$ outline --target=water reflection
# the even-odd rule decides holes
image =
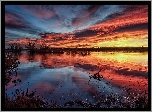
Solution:
[[[42,64],[42,66],[54,66],[58,67],[63,66],[70,66],[79,65],[77,64],[84,66],[82,65],[88,64],[91,66],[96,66],[101,68],[110,67],[117,69],[126,69],[130,70],[143,71],[147,72],[148,70],[148,53],[129,53],[117,52],[110,54],[112,53],[106,52],[107,53],[101,52],[93,52],[89,55],[83,56],[78,55],[80,54],[75,54],[74,58],[73,55],[67,55],[67,53],[61,54],[60,55],[56,54],[30,54],[32,55],[25,54],[20,57],[20,61],[23,62],[41,62]]]
[[[127,92],[125,88],[131,88],[132,91],[139,93],[143,91],[147,91],[148,85],[148,52],[140,53],[134,53],[112,52],[93,52],[81,53],[69,52],[71,53],[66,52],[63,54],[53,54],[49,53],[45,54],[28,54],[27,52],[23,52],[18,56],[19,58],[20,64],[18,68],[18,76],[13,78],[17,80],[19,78],[22,80],[16,86],[12,83],[5,87],[10,96],[13,94],[10,94],[16,90],[14,89],[20,89],[25,90],[29,87],[29,91],[37,91],[36,95],[41,95],[49,100],[56,100],[58,104],[62,104],[68,101],[73,100],[86,100],[92,103],[95,103],[101,95],[105,95],[108,94],[113,93],[126,96]],[[100,71],[99,75],[104,77],[99,81],[94,78],[90,78],[88,77]],[[65,96],[69,96],[66,99]],[[88,83],[89,80],[91,81]]]

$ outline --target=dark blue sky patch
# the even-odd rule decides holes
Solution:
[[[148,29],[148,23],[144,23],[140,24],[132,25],[124,27],[120,27],[119,29],[112,31],[115,32],[123,32],[130,31],[143,30]]]
[[[20,25],[17,25],[13,23],[5,23],[5,28],[18,29],[22,28],[26,28],[26,26],[22,25],[18,24]]]
[[[75,35],[76,38],[81,37],[86,37],[95,36],[96,34],[94,31],[90,30],[86,30],[81,32],[76,32]]]

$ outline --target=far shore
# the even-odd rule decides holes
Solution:
[[[102,47],[98,48],[52,48],[46,49],[48,53],[50,51],[51,52],[60,51],[58,52],[63,51],[63,52],[70,51],[88,51],[103,52],[112,52],[119,51],[134,52],[148,52],[148,47]],[[37,51],[42,51],[42,49],[36,48],[34,49],[31,50],[36,52]],[[22,50],[28,51],[31,49],[23,49]],[[4,49],[7,51],[12,51],[9,49]],[[44,50],[45,52],[45,49]]]

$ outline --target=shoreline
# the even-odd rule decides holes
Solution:
[[[101,52],[99,51],[104,52],[108,52],[110,51],[115,52],[120,51],[124,51],[128,52],[126,51],[131,52],[148,52],[148,47],[101,47],[99,48],[51,48],[47,49],[46,48],[47,52],[51,52],[58,51],[56,52],[64,51],[62,52],[71,51],[90,51]],[[43,51],[41,49],[35,48],[37,49],[33,49],[31,50],[36,52]],[[21,52],[22,50],[27,51],[31,49],[22,49]],[[7,49],[4,50],[7,51],[11,51],[13,50]],[[44,52],[45,50],[46,49],[43,50]]]

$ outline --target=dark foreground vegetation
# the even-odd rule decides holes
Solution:
[[[7,93],[5,96],[5,108],[148,108],[148,97],[142,96],[143,95],[138,95],[135,97],[131,97],[131,96],[126,98],[114,94],[110,94],[105,96],[101,96],[97,102],[93,104],[85,101],[77,100],[69,101],[61,105],[59,105],[55,102],[57,101],[47,101],[42,98],[31,93],[28,97],[27,93],[25,96],[23,93],[16,93],[16,96],[13,98],[12,99],[7,96]]]
[[[17,70],[18,64],[21,62],[19,62],[17,57],[16,57],[14,53],[9,52],[5,52],[5,85],[7,85],[11,80],[11,76],[13,72],[15,72],[17,76]]]
[[[36,96],[35,93],[37,91],[30,93],[29,93],[27,88],[27,91],[22,91],[22,92],[17,89],[15,91],[15,96],[12,98],[11,99],[7,93],[5,93],[5,108],[148,108],[148,95],[145,94],[147,93],[137,94],[135,92],[133,96],[132,93],[133,95],[132,91],[128,91],[128,95],[125,99],[123,96],[119,96],[113,93],[110,94],[105,96],[100,96],[100,97],[97,102],[93,104],[89,102],[77,100],[71,101],[69,101],[61,105],[59,105],[55,102],[57,101],[48,101],[44,100],[41,96]],[[13,74],[13,72],[15,72],[17,76],[17,69],[19,62],[14,53],[10,52],[5,52],[5,85],[8,85],[11,81],[11,77]],[[100,81],[101,75],[99,78],[99,72],[91,76],[90,79],[91,81],[91,78],[98,79],[96,80]],[[21,81],[20,79],[19,81]]]

